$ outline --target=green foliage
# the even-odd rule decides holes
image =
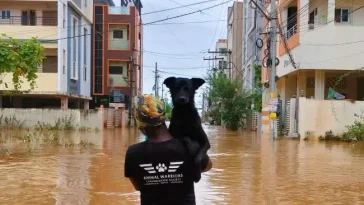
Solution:
[[[341,135],[333,134],[332,131],[326,132],[324,138],[320,138],[323,140],[340,141],[364,141],[364,116],[362,115],[355,114],[354,116],[360,119],[358,120],[356,120],[353,125],[346,126],[346,127],[348,130]]]
[[[165,102],[165,107],[166,117],[169,121],[170,120],[172,115],[172,106],[170,104],[166,103]]]
[[[12,81],[15,90],[19,90],[24,79],[29,82],[31,89],[34,89],[37,77],[36,73],[44,58],[44,49],[40,43],[37,39],[33,38],[29,40],[21,41],[7,36],[3,34],[0,37],[0,75],[6,73],[12,73],[13,76]],[[8,87],[7,83],[0,80],[0,85],[3,84]]]
[[[262,79],[261,81],[262,75],[262,70],[261,66],[255,65],[254,64],[255,75],[254,82],[254,86],[259,89],[262,88]],[[258,92],[254,92],[252,95],[254,102],[254,110],[258,111],[256,112],[261,112],[262,110],[262,91],[261,93],[260,90]]]
[[[209,100],[212,104],[209,109],[209,116],[217,123],[222,120],[226,125],[228,129],[236,130],[243,125],[241,123],[248,111],[249,104],[251,100],[250,96],[243,90],[241,88],[242,83],[239,81],[232,81],[225,77],[223,73],[214,73],[209,75],[207,81],[210,87]]]

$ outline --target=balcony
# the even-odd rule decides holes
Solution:
[[[33,18],[17,16],[12,16],[6,19],[0,19],[0,28],[1,32],[11,37],[22,40],[25,39],[30,39],[34,37],[38,38],[41,42],[47,44],[43,46],[46,48],[52,48],[55,46],[48,44],[51,43],[55,44],[54,40],[58,38],[58,29],[57,27],[58,21],[57,17],[31,17]]]
[[[297,33],[297,24],[293,25],[290,29],[288,29],[285,35],[286,39],[288,39],[292,37],[293,35]]]
[[[40,17],[14,16],[10,16],[10,18],[4,19],[0,19],[0,25],[4,25],[27,26],[55,26],[55,28],[58,24],[58,18],[56,17]]]

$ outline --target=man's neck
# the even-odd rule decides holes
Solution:
[[[172,139],[172,137],[168,130],[166,129],[161,129],[158,133],[158,135],[157,136],[149,137],[148,138],[149,141],[152,142],[162,142],[167,141],[171,139]]]

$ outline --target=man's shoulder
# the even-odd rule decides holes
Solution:
[[[133,153],[143,150],[143,148],[146,142],[140,142],[129,146],[127,150],[128,153]]]

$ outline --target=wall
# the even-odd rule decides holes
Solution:
[[[10,117],[15,116],[16,119],[21,122],[24,122],[24,128],[31,128],[37,125],[39,120],[40,123],[50,124],[54,125],[58,119],[73,117],[74,121],[73,125],[76,126],[83,127],[103,129],[103,111],[97,110],[77,110],[45,109],[12,109],[9,108],[5,109],[0,109],[0,117],[3,117],[3,121],[5,117]]]
[[[67,50],[68,50],[67,57],[67,79],[68,87],[66,88],[69,93],[82,95],[85,96],[90,96],[91,94],[91,35],[90,35],[92,31],[91,24],[87,21],[72,7],[68,7],[68,16],[67,27],[69,28],[67,33],[69,37],[72,37],[72,32],[73,18],[76,18],[78,20],[77,25],[77,31],[76,36],[82,36],[77,39],[77,44],[73,44],[73,38],[68,39]],[[76,59],[77,79],[72,79],[72,61],[74,57]],[[87,48],[85,53],[84,45],[86,44]],[[84,29],[88,30],[86,35]],[[75,51],[76,55],[73,55],[73,51]],[[85,62],[84,56],[86,56],[86,62]],[[87,66],[85,71],[84,66]],[[84,76],[86,75],[86,81]],[[86,36],[86,40],[84,37]]]
[[[42,92],[56,92],[58,88],[58,80],[57,73],[37,73],[38,77],[36,80],[36,87],[31,91]],[[2,79],[4,83],[3,83],[1,84],[0,85],[0,90],[14,90],[12,78],[12,74],[2,74],[2,76],[0,79]],[[22,86],[20,90],[25,91],[30,89],[29,83],[25,82],[20,85]],[[5,83],[7,83],[8,84],[8,88],[5,87]]]
[[[309,30],[307,26],[309,11],[304,11],[307,13],[302,13],[300,21],[302,22],[302,29],[299,30],[300,39],[299,41],[300,45],[291,50],[292,54],[299,69],[312,69],[335,70],[353,70],[361,68],[363,66],[361,62],[364,56],[363,41],[362,33],[364,32],[364,24],[362,20],[364,17],[364,9],[356,10],[351,17],[351,23],[347,24],[333,23],[334,13],[333,6],[329,5],[329,13],[327,18],[328,24],[326,25],[315,26],[315,29]],[[277,69],[277,74],[280,76],[285,75],[295,70],[291,64],[287,65],[289,61],[289,55],[285,54],[280,57],[280,63]],[[364,2],[357,0],[346,1],[346,3],[336,0],[336,7],[346,7],[352,10],[364,5]],[[318,11],[324,11],[327,6],[327,0],[322,0]],[[301,5],[304,4],[302,0]],[[356,43],[349,43],[351,42],[358,42]]]
[[[68,37],[70,37],[68,40],[68,46],[67,48],[68,52],[67,57],[68,61],[67,66],[68,75],[67,76],[67,81],[69,86],[67,88],[67,92],[74,94],[80,94],[80,88],[82,79],[81,70],[82,72],[81,65],[81,61],[82,59],[80,54],[83,47],[81,47],[81,43],[82,39],[80,38],[72,38],[72,32],[74,18],[78,19],[77,20],[76,30],[77,29],[75,36],[76,35],[77,36],[81,35],[83,31],[82,27],[81,16],[73,8],[69,6],[68,9],[68,21],[67,25],[69,29],[68,30]],[[76,79],[74,79],[73,74],[73,68],[72,64],[73,64],[72,60],[76,60]],[[76,40],[76,43],[74,43],[74,40]]]
[[[68,66],[68,61],[67,57],[68,53],[68,33],[67,31],[69,27],[68,21],[68,17],[67,13],[68,7],[67,0],[58,0],[58,40],[58,50],[57,48],[58,56],[58,91],[63,92],[67,92],[69,84],[67,76],[69,73],[67,68]],[[64,23],[65,21],[65,25],[63,25]]]
[[[313,136],[316,137],[322,136],[328,131],[332,130],[336,134],[341,134],[347,130],[345,126],[354,124],[354,121],[358,119],[354,114],[362,114],[362,109],[364,106],[364,101],[357,101],[353,103],[347,101],[327,100],[316,100],[312,99],[300,98],[299,101],[299,134],[304,137],[306,132],[313,132]]]

